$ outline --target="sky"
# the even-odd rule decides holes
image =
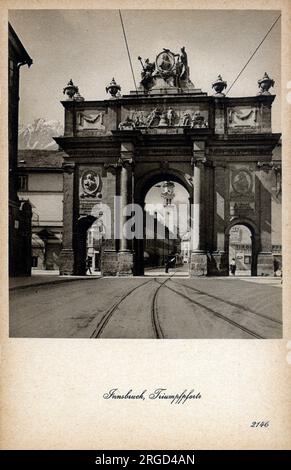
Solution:
[[[128,94],[134,87],[123,36],[118,10],[10,10],[8,18],[33,60],[33,65],[29,68],[21,67],[20,98],[20,124],[26,125],[39,118],[63,121],[64,111],[60,102],[64,98],[62,91],[71,77],[81,93],[88,100],[107,99],[105,88],[114,77],[121,86],[123,94]],[[196,88],[200,88],[205,92],[212,94],[211,84],[220,73],[229,86],[236,77],[275,20],[279,15],[279,11],[201,10],[122,10],[122,14],[132,59],[136,80],[139,81],[141,67],[137,57],[148,58],[153,62],[156,56],[164,47],[178,53],[182,45],[186,47],[190,69],[190,77]],[[280,59],[281,55],[280,42],[280,21],[279,21],[230,92],[229,96],[255,96],[258,91],[257,81],[267,72],[275,81],[275,88],[270,91],[278,96],[273,105],[273,132],[281,132],[280,115]]]

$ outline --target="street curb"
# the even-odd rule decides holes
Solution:
[[[104,277],[102,276],[86,278],[83,277],[81,278],[66,279],[63,279],[51,281],[39,283],[30,284],[21,286],[17,286],[9,288],[9,292],[17,290],[22,290],[30,288],[45,286],[50,285],[54,285],[71,282],[82,281],[88,281],[92,280],[101,279]]]

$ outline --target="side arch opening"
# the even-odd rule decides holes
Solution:
[[[229,267],[229,275],[248,276],[257,276],[257,255],[259,248],[259,239],[257,230],[253,223],[245,220],[238,220],[229,225],[226,232],[226,252],[228,257]]]

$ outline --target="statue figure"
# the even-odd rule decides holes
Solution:
[[[155,119],[159,119],[160,121],[160,113],[158,109],[159,108],[155,108],[147,117],[147,126],[149,127],[154,123]]]
[[[181,88],[181,77],[183,72],[183,68],[184,68],[183,64],[179,57],[178,58],[176,62],[175,69],[175,85],[177,88]]]
[[[167,114],[166,112],[162,112],[158,126],[163,127],[168,126]]]
[[[127,116],[125,120],[126,121],[121,122],[118,127],[119,127],[119,130],[134,130],[135,128],[135,124],[133,120],[128,116]]]
[[[151,63],[148,57],[143,65],[142,60],[140,56],[139,55],[138,59],[141,63],[143,70],[141,73],[141,84],[147,91],[151,86],[153,78],[153,74],[155,70],[155,63]]]
[[[182,119],[181,117],[182,123],[179,125],[184,126],[190,126],[191,122],[191,117],[189,113],[187,112],[185,112],[182,117]]]
[[[174,125],[175,117],[175,113],[173,109],[174,108],[169,107],[167,112],[167,116],[168,124],[169,126],[173,126]]]
[[[134,121],[136,127],[144,127],[146,126],[145,119],[143,113],[144,112],[134,112],[132,116],[132,120]]]
[[[188,81],[189,77],[189,70],[187,54],[185,50],[185,49],[184,45],[181,49],[180,59],[182,63],[183,67],[183,71],[181,75],[181,80]]]
[[[199,110],[198,110],[193,114],[192,121],[192,128],[197,128],[205,127],[205,120],[203,116],[201,115]]]

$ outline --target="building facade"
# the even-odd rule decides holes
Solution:
[[[9,23],[8,28],[8,99],[9,103],[8,118],[9,150],[9,276],[29,276],[31,273],[31,207],[28,201],[20,201],[17,194],[18,173],[17,164],[18,144],[19,100],[19,91],[20,67],[24,65],[31,66],[32,60],[25,49],[11,25]]]
[[[32,209],[32,234],[31,238],[32,248],[32,270],[59,270],[59,257],[61,249],[63,225],[63,171],[62,166],[64,153],[59,151],[35,150],[19,150],[18,155],[18,194],[20,201],[25,200],[30,202]]]
[[[65,123],[64,136],[54,139],[66,153],[64,160],[64,226],[61,270],[62,274],[83,274],[85,267],[87,230],[102,213],[104,204],[110,208],[111,226],[122,226],[129,220],[124,208],[134,202],[144,209],[145,195],[154,184],[167,180],[179,183],[188,191],[191,210],[190,243],[191,247],[189,275],[229,275],[229,237],[232,227],[239,224],[245,226],[251,231],[252,255],[251,274],[256,275],[274,275],[274,255],[272,251],[272,235],[278,228],[279,220],[275,221],[272,212],[279,203],[278,188],[272,184],[280,185],[280,164],[274,163],[273,153],[281,135],[272,133],[271,110],[275,96],[268,91],[275,83],[266,75],[258,82],[259,88],[249,97],[226,97],[223,92],[226,84],[220,76],[213,84],[215,94],[210,96],[195,87],[191,80],[186,51],[183,47],[178,55],[166,49],[158,54],[155,61],[144,66],[139,89],[122,97],[114,80],[107,88],[112,98],[102,101],[85,101],[71,80],[64,91],[69,99],[62,102],[65,109]],[[144,274],[144,239],[131,239],[120,229],[118,238],[115,231],[106,240],[102,260],[102,272],[107,275]],[[116,196],[118,196],[122,216],[118,216],[115,205]]]

